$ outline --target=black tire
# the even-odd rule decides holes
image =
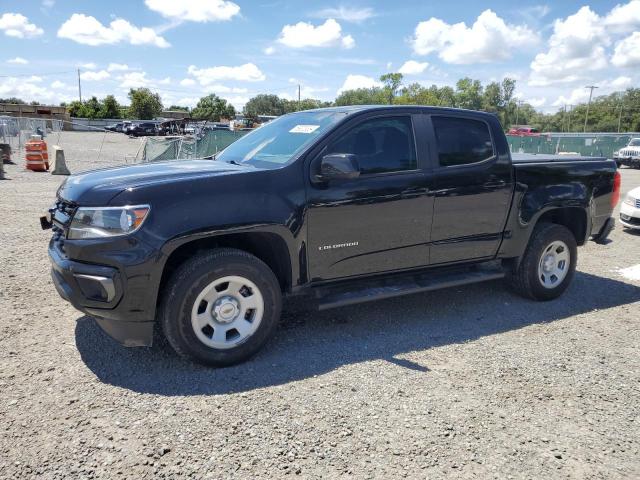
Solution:
[[[274,331],[280,318],[282,301],[279,283],[272,270],[258,258],[244,251],[224,248],[200,253],[186,261],[176,269],[163,290],[159,312],[159,319],[165,336],[171,346],[181,357],[211,366],[221,367],[236,364],[246,360],[257,352],[267,341]],[[226,276],[241,276],[253,282],[259,288],[264,304],[263,316],[257,330],[241,343],[234,347],[225,349],[208,346],[197,337],[191,322],[192,308],[199,294],[212,282]]]
[[[517,270],[508,277],[509,284],[515,291],[524,297],[540,301],[547,301],[559,297],[567,288],[571,282],[574,275],[577,261],[577,247],[575,238],[572,232],[564,226],[547,222],[536,225],[534,229],[523,257]],[[568,247],[570,262],[565,278],[556,286],[552,288],[546,288],[538,275],[538,267],[545,250],[555,241],[561,241]]]

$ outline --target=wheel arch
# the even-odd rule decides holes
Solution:
[[[169,252],[163,268],[158,291],[161,292],[172,273],[182,263],[193,256],[203,251],[219,248],[232,248],[244,251],[255,256],[264,262],[274,273],[280,285],[282,292],[289,292],[292,286],[293,268],[289,247],[285,239],[277,233],[265,231],[248,231],[240,232],[226,233],[183,240]],[[157,302],[161,299],[159,292]]]

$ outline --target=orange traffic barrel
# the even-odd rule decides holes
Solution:
[[[33,171],[45,171],[49,169],[47,145],[41,138],[40,136],[34,135],[25,143],[26,157],[25,155],[26,162],[26,168]]]

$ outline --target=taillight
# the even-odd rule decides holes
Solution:
[[[615,208],[620,199],[621,191],[621,175],[619,171],[616,171],[614,177],[613,191],[611,198],[611,208]]]

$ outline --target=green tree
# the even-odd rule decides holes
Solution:
[[[276,95],[266,94],[259,94],[248,101],[244,108],[244,115],[255,121],[259,115],[273,115],[277,116],[285,114],[285,108],[283,100]]]
[[[363,88],[343,91],[335,100],[334,102],[336,106],[359,105],[367,105],[386,104],[388,100],[386,93],[382,88],[375,87],[371,88]]]
[[[74,117],[78,118],[82,116],[83,110],[83,103],[77,100],[70,102],[66,107],[67,112],[69,113],[70,117]]]
[[[172,105],[167,109],[170,111],[180,111],[189,112],[189,107],[184,106]]]
[[[28,103],[19,98],[15,97],[11,97],[7,98],[0,98],[0,103],[15,104],[24,104]]]
[[[160,115],[163,109],[163,106],[160,97],[158,93],[152,93],[148,88],[130,89],[128,96],[130,100],[129,115],[133,118],[147,120],[152,119]]]
[[[282,99],[283,104],[285,113],[289,113],[299,111],[327,107],[331,105],[331,102],[327,102],[319,100],[313,99],[303,99],[299,102],[296,100],[292,100]]]
[[[83,104],[82,113],[82,117],[92,119],[101,118],[100,113],[102,106],[97,97],[93,96]]]
[[[388,73],[383,75],[379,78],[381,82],[383,82],[388,101],[389,104],[393,104],[395,98],[402,83],[403,77],[402,73]]]
[[[218,122],[222,118],[233,118],[235,115],[235,108],[224,99],[220,98],[216,94],[211,94],[201,98],[191,113],[193,118]]]
[[[455,100],[455,106],[461,108],[477,110],[482,110],[482,103],[483,88],[481,82],[478,80],[473,80],[467,77],[462,79],[461,79],[456,83]]]
[[[121,108],[119,104],[113,95],[107,95],[102,102],[102,106],[99,113],[100,118],[115,119],[119,119],[121,116]]]

